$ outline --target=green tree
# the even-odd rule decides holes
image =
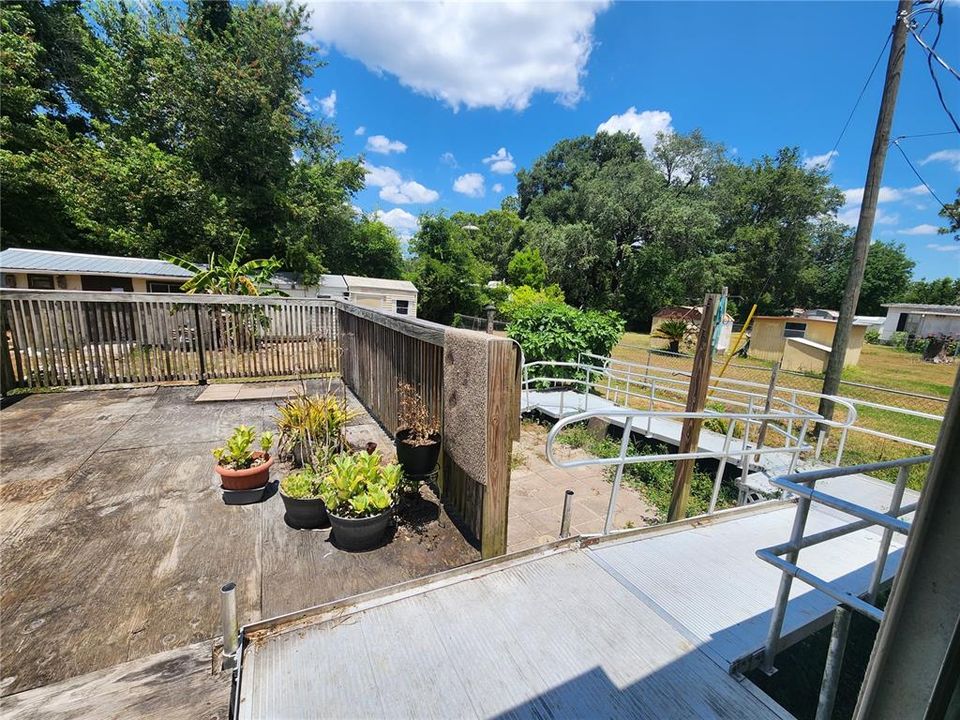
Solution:
[[[923,279],[911,282],[909,285],[895,301],[899,302],[921,304],[956,305],[960,305],[960,278],[951,278],[945,277],[929,281]]]
[[[522,223],[516,212],[508,209],[489,210],[482,214],[459,211],[451,214],[451,220],[459,224],[461,228],[469,228],[466,236],[473,253],[477,258],[491,267],[492,274],[495,279],[504,279],[507,274],[507,266],[515,251],[519,247],[522,230]]]
[[[946,220],[947,226],[939,229],[939,234],[953,234],[955,240],[960,241],[960,188],[957,189],[957,197],[954,201],[943,206],[938,214]]]
[[[455,221],[440,214],[432,215],[426,214],[420,217],[420,228],[411,241],[411,249],[415,255],[410,278],[419,290],[418,314],[426,319],[446,324],[451,322],[455,313],[478,314],[484,298],[483,288],[490,273],[490,268],[477,259],[472,252],[469,241],[465,236],[467,232]]]
[[[546,283],[547,273],[547,266],[540,254],[539,249],[534,247],[518,250],[508,264],[507,273],[508,282],[515,286],[528,286],[539,290],[543,288]]]

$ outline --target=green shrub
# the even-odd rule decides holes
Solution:
[[[893,333],[887,341],[887,345],[889,345],[898,348],[904,348],[907,342],[907,332],[899,331]]]
[[[526,285],[510,288],[508,294],[497,304],[499,313],[509,321],[513,319],[519,309],[542,303],[551,303],[564,304],[564,294],[557,284],[553,284],[539,290]]]
[[[393,504],[403,474],[398,464],[383,465],[380,452],[368,453],[364,451],[356,454],[340,454],[333,458],[320,485],[320,493],[328,509],[338,516],[355,517],[366,517],[380,514]]]
[[[551,302],[530,305],[518,308],[507,327],[507,334],[518,342],[522,348],[527,362],[542,361],[576,362],[580,353],[585,352],[608,356],[623,335],[625,324],[619,314],[612,311],[582,311],[561,303]]]
[[[870,328],[865,331],[865,341],[870,344],[880,344],[880,331],[875,328]]]
[[[273,443],[273,433],[268,431],[261,433],[259,437],[259,445],[264,457],[254,457],[251,449],[257,438],[255,429],[251,426],[242,425],[235,428],[233,433],[227,440],[224,446],[214,449],[212,452],[219,465],[235,470],[247,469],[263,462],[268,455]]]

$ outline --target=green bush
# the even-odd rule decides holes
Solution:
[[[543,303],[551,303],[564,304],[564,294],[558,285],[553,284],[542,289],[538,289],[525,285],[512,288],[508,286],[508,293],[497,305],[499,313],[509,321],[513,318],[520,309]]]
[[[551,302],[534,304],[518,308],[507,327],[507,334],[519,343],[523,350],[527,362],[546,361],[576,362],[580,353],[586,352],[607,356],[623,335],[625,324],[619,314],[612,311],[582,311],[561,303]]]
[[[893,333],[887,341],[887,345],[889,345],[898,348],[905,348],[907,341],[907,332],[898,331]]]
[[[875,328],[870,328],[865,331],[865,341],[870,344],[880,344],[880,331]]]

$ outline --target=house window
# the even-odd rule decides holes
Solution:
[[[405,300],[396,300],[396,313],[405,315],[409,314],[409,301]]]
[[[39,275],[31,274],[27,276],[28,278],[28,288],[38,290],[52,290],[55,288],[54,281],[54,277],[51,275]]]
[[[785,338],[802,338],[805,336],[806,324],[807,323],[785,322],[784,335]]]
[[[182,292],[180,283],[159,282],[149,281],[147,285],[148,292],[155,293],[180,293]]]

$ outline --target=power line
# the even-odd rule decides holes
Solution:
[[[946,210],[946,206],[931,187],[924,179],[899,144],[899,138],[893,140],[891,144],[897,148],[912,171],[934,199],[939,203],[942,208]]]
[[[831,154],[837,151],[838,146],[843,138],[873,76],[883,57],[887,47],[893,35],[893,29],[887,36],[874,64],[856,100],[830,153]]]
[[[902,135],[896,136],[895,141],[907,139],[930,137],[959,134],[956,130],[950,130],[946,131]]]
[[[935,52],[941,35],[943,23],[942,0],[933,7],[919,11],[917,13],[930,13],[931,17],[926,22],[920,32],[926,29],[933,17],[937,18],[937,31],[931,46],[927,45],[915,28],[917,22],[911,18],[906,20],[911,33],[917,42],[926,50],[928,71],[935,86],[939,101],[957,132],[960,133],[960,125],[945,102],[940,84],[933,66],[933,60],[936,59],[940,65],[946,69],[960,81],[960,75],[952,68]]]

